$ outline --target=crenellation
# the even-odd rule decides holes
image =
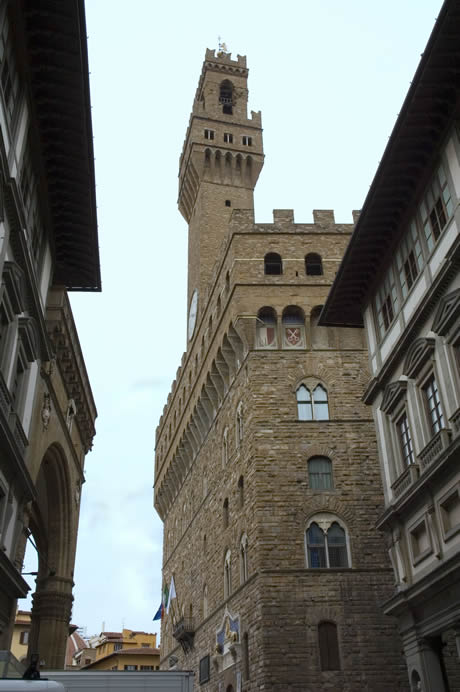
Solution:
[[[333,210],[313,210],[313,214],[314,224],[325,227],[329,227],[335,225],[335,216]]]

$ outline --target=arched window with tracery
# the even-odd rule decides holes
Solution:
[[[306,275],[311,276],[318,276],[323,275],[322,259],[320,255],[315,253],[308,253],[305,258],[305,265]]]
[[[305,318],[303,310],[296,306],[287,306],[283,311],[282,319],[283,347],[291,349],[294,348],[305,348]]]
[[[311,520],[306,531],[306,541],[307,563],[309,568],[347,568],[350,564],[346,530],[333,515],[325,513],[318,515]]]
[[[332,477],[332,462],[328,457],[316,456],[308,460],[308,469],[309,487],[313,490],[328,490],[333,488]]]
[[[228,80],[224,80],[220,85],[219,98],[219,102],[222,106],[222,112],[225,114],[233,114],[233,107],[234,103],[233,98],[233,87],[232,83]]]
[[[276,348],[277,344],[277,318],[276,311],[271,307],[265,306],[258,311],[256,323],[257,343],[257,348]]]
[[[225,556],[224,565],[224,599],[226,599],[230,596],[232,591],[231,586],[231,552],[232,551],[228,550]]]
[[[320,384],[312,387],[308,387],[302,383],[297,389],[296,393],[298,417],[298,420],[310,421],[315,420],[320,421],[329,419],[328,394],[326,388]]]
[[[282,257],[277,253],[272,252],[266,254],[264,258],[264,271],[265,275],[281,275],[283,272]]]
[[[240,584],[243,584],[248,578],[248,539],[246,534],[243,534],[240,543]]]
[[[328,621],[319,622],[318,629],[318,635],[321,671],[334,670],[340,670],[341,666],[340,665],[339,644],[338,640],[337,627],[335,623]]]

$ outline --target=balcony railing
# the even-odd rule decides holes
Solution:
[[[441,429],[430,441],[419,454],[420,468],[422,474],[450,444],[451,434],[449,430],[445,429]]]
[[[392,485],[391,487],[393,491],[395,498],[400,497],[419,477],[419,465],[414,463],[409,465],[405,470]]]
[[[175,625],[173,629],[173,636],[181,645],[184,651],[187,652],[193,648],[195,630],[194,619],[193,617],[182,617]]]

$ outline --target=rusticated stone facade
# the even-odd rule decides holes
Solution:
[[[406,689],[404,668],[394,622],[382,614],[379,605],[391,592],[393,580],[382,538],[374,527],[383,502],[373,423],[360,397],[368,377],[368,360],[362,330],[325,328],[316,324],[354,225],[335,223],[333,211],[314,211],[314,223],[296,224],[292,210],[275,210],[273,224],[254,223],[252,192],[263,161],[260,114],[252,114],[258,128],[250,145],[246,145],[246,60],[207,52],[181,161],[180,208],[184,211],[183,189],[190,178],[186,217],[189,221],[189,301],[198,288],[196,325],[189,314],[188,344],[156,433],[155,506],[164,522],[163,582],[169,585],[173,575],[177,595],[162,623],[161,666],[194,669],[203,690],[338,690],[383,692]],[[245,78],[233,91],[227,85],[239,69]],[[250,174],[242,178],[237,171],[250,158]],[[202,142],[203,131],[214,129],[214,139]],[[226,177],[215,161],[229,161]],[[245,197],[247,209],[234,208]],[[224,133],[233,134],[233,142],[224,141]]]

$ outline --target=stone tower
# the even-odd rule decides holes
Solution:
[[[173,576],[177,595],[162,623],[162,667],[193,669],[203,691],[271,690],[304,692],[331,689],[380,692],[405,689],[405,672],[394,622],[382,614],[379,605],[391,592],[392,576],[385,549],[374,525],[383,504],[373,423],[359,396],[368,377],[368,359],[361,330],[318,327],[318,318],[354,225],[335,223],[333,211],[314,211],[314,223],[296,224],[292,210],[275,210],[273,224],[254,223],[253,190],[263,162],[260,112],[246,118],[248,72],[245,58],[207,51],[181,159],[179,207],[189,223],[188,344],[157,430],[155,469],[155,506],[164,523],[163,584],[170,585]]]

